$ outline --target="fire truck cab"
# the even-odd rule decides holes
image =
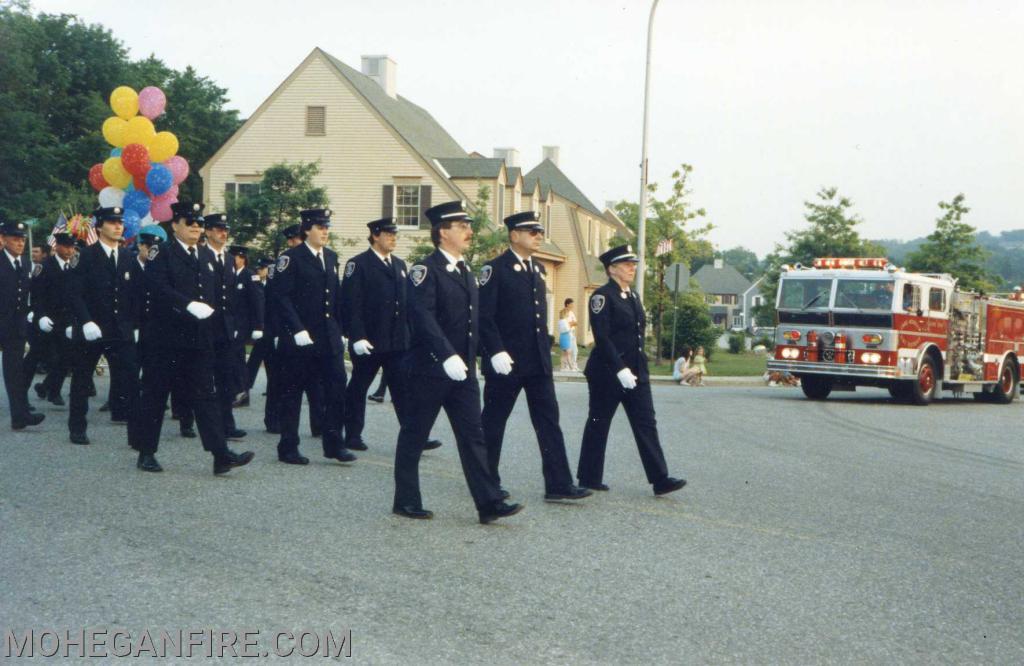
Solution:
[[[783,266],[777,296],[777,321],[774,356],[768,362],[768,370],[789,372],[800,378],[804,394],[810,399],[823,400],[834,390],[855,390],[857,386],[886,387],[894,399],[926,406],[944,390],[973,393],[975,400],[1010,404],[1018,395],[1020,383],[1020,358],[1024,356],[1024,303],[1015,296],[1004,298],[960,291],[954,278],[945,274],[908,273],[882,258],[820,258],[811,268]]]

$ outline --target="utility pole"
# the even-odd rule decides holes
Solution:
[[[637,290],[642,299],[645,293],[644,289],[646,265],[645,261],[646,249],[646,228],[647,206],[648,164],[647,152],[648,146],[649,107],[648,103],[650,88],[651,52],[653,33],[653,23],[659,0],[653,0],[650,12],[648,25],[643,112],[643,116],[641,168],[641,184],[639,201],[637,251],[639,262],[637,277]]]

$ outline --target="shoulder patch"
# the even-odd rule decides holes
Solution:
[[[410,271],[410,278],[414,286],[419,286],[424,280],[429,269],[423,265],[414,265]]]
[[[277,272],[281,272],[285,271],[288,266],[290,261],[290,257],[286,255],[281,255],[278,259],[276,264],[276,268]]]
[[[605,305],[606,301],[605,296],[601,294],[594,294],[591,298],[590,306],[591,310],[594,314],[600,313],[603,309]]]
[[[149,249],[147,254],[148,260],[153,260],[158,256],[160,249],[159,245],[152,245]]]
[[[356,263],[353,261],[349,261],[346,265],[344,274],[345,278],[350,277],[354,272],[356,268]]]
[[[479,283],[481,287],[486,285],[491,278],[493,273],[493,267],[489,264],[482,267],[479,278]]]
[[[273,264],[268,267],[268,280],[272,279],[274,276],[276,269],[276,264]]]
[[[33,264],[33,267],[31,271],[31,277],[37,277],[41,273],[43,268],[41,264]]]

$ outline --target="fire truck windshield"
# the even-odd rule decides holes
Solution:
[[[832,283],[832,279],[810,278],[783,278],[782,285],[777,308],[782,309],[788,309],[805,310],[809,309],[822,310],[827,310],[829,305],[829,297]]]
[[[891,311],[893,305],[894,289],[894,281],[890,280],[868,279],[837,279],[835,308],[851,308],[859,311],[868,310],[878,310]]]

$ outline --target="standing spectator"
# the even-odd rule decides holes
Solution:
[[[559,342],[562,354],[561,370],[579,371],[577,363],[578,351],[576,337],[577,319],[573,308],[574,300],[569,298],[564,301],[564,306],[560,313],[558,325],[559,329]]]

